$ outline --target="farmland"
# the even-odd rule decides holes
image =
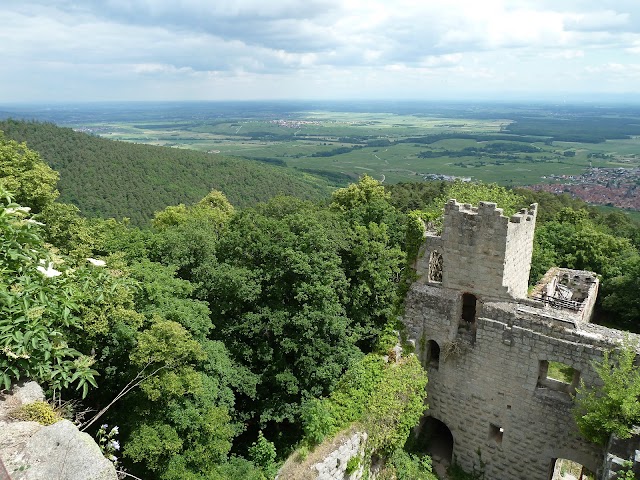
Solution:
[[[591,169],[622,169],[633,186],[640,177],[640,109],[627,107],[512,105],[478,105],[398,104],[375,103],[367,104],[265,104],[248,102],[236,104],[159,104],[151,108],[140,103],[92,114],[89,108],[46,113],[54,122],[109,139],[206,152],[213,156],[231,156],[248,158],[299,170],[323,177],[335,186],[343,185],[365,173],[387,184],[443,178],[462,178],[513,186],[576,183],[589,176]]]

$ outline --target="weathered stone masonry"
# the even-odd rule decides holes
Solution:
[[[564,269],[551,270],[529,296],[527,290],[537,206],[532,206],[509,218],[492,203],[481,202],[477,208],[450,200],[446,206],[442,236],[428,233],[416,268],[420,276],[408,294],[404,319],[409,337],[416,342],[416,350],[429,372],[428,415],[446,424],[453,436],[453,456],[464,469],[478,468],[480,451],[487,480],[549,480],[556,458],[571,459],[596,473],[601,467],[605,451],[581,438],[571,414],[573,403],[570,394],[581,379],[588,385],[598,381],[590,362],[601,358],[604,351],[619,346],[623,333],[589,323],[597,293],[598,281],[594,273]],[[574,369],[574,380],[569,385],[546,377],[549,361],[562,363]]]

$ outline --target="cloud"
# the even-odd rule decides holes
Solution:
[[[188,67],[184,67],[178,68],[173,65],[161,64],[150,64],[135,64],[131,65],[131,69],[134,73],[139,74],[149,74],[153,75],[160,74],[192,74],[196,73],[193,69]]]
[[[624,29],[630,22],[630,13],[621,13],[609,10],[595,12],[571,14],[565,16],[564,23],[565,28],[570,31],[582,31],[587,32],[604,31],[608,31]]]
[[[636,40],[632,42],[630,42],[630,43],[626,49],[627,52],[635,54],[640,54],[640,40]]]
[[[508,78],[514,88],[531,85],[530,76],[549,79],[538,88],[572,88],[577,67],[584,75],[579,79],[587,89],[590,75],[607,75],[601,66],[608,63],[624,65],[640,52],[640,3],[636,0],[484,0],[449,0],[443,3],[432,0],[300,0],[212,2],[208,0],[3,0],[0,10],[0,52],[6,70],[24,78],[0,80],[3,89],[39,92],[43,87],[43,77],[65,89],[65,82],[92,82],[97,87],[78,86],[75,91],[96,91],[106,78],[123,82],[119,87],[113,82],[113,92],[149,94],[154,81],[168,91],[170,80],[196,93],[213,91],[207,82],[236,78],[247,84],[258,85],[260,81],[288,86],[288,91],[306,91],[315,96],[318,83],[358,92],[358,85],[326,76],[360,77],[377,94],[386,82],[388,92],[394,93],[394,83],[406,85],[409,78],[415,80],[414,91],[420,92],[420,79],[426,76],[444,88],[463,84],[470,79],[489,89]],[[293,88],[294,80],[305,84]]]
[[[595,66],[586,67],[586,71],[590,74],[598,74],[600,75],[605,74],[608,79],[618,81],[630,78],[637,79],[640,75],[640,64],[624,64],[613,62]]]

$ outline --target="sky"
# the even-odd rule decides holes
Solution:
[[[0,0],[0,102],[163,100],[389,99],[456,100],[597,98],[614,95],[622,99],[640,96],[640,0],[102,0]]]

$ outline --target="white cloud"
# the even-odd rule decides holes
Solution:
[[[576,31],[608,31],[625,27],[630,21],[630,13],[621,13],[611,10],[605,10],[596,12],[582,13],[575,13],[566,15],[564,22],[565,28]]]
[[[114,98],[147,98],[152,95],[175,98],[201,98],[214,92],[223,96],[234,92],[233,80],[252,86],[254,92],[262,92],[261,82],[286,93],[319,96],[318,84],[344,92],[380,94],[392,96],[399,94],[395,85],[403,85],[404,92],[420,92],[425,75],[434,82],[433,89],[469,88],[465,80],[474,79],[474,87],[500,92],[496,86],[508,78],[512,88],[557,89],[597,89],[602,80],[592,81],[588,75],[618,75],[612,70],[601,69],[604,63],[624,65],[640,52],[640,3],[635,0],[483,0],[450,0],[443,2],[432,0],[303,0],[211,2],[204,0],[55,0],[4,0],[0,8],[0,54],[3,58],[3,69],[12,75],[0,75],[0,100],[28,99],[43,95],[44,88],[55,95],[93,97],[104,95]],[[327,75],[362,78],[362,84],[331,78]],[[629,84],[624,87],[637,92],[640,87]],[[237,96],[246,95],[245,89],[236,88]],[[584,75],[575,78],[576,66]],[[532,75],[540,80],[536,83],[530,81]]]
[[[629,46],[626,49],[627,52],[635,54],[640,54],[640,40],[636,40],[636,41],[631,42]]]
[[[134,73],[141,74],[192,74],[196,72],[193,69],[188,67],[184,67],[178,68],[173,65],[163,64],[159,64],[147,63],[145,64],[135,64],[131,65],[131,68]]]
[[[430,68],[448,66],[456,65],[460,63],[463,59],[463,55],[459,53],[455,54],[435,55],[430,55],[420,60],[419,64],[424,67]]]
[[[586,67],[586,71],[591,74],[605,74],[611,80],[618,80],[626,78],[636,78],[640,77],[640,64],[624,64],[612,62],[606,64],[595,66]]]

